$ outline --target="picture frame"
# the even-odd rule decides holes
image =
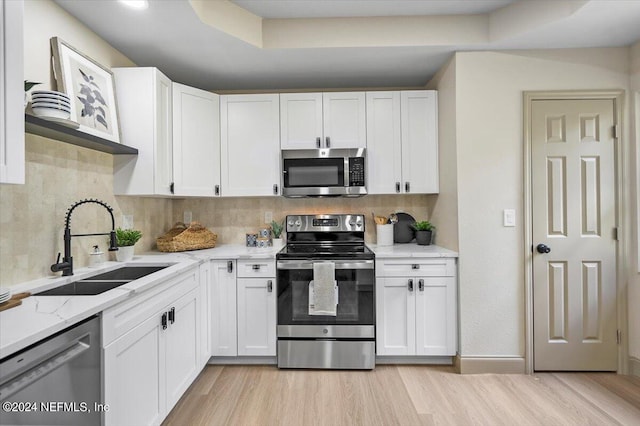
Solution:
[[[78,130],[116,143],[121,143],[119,120],[117,108],[114,78],[112,71],[76,49],[58,37],[51,37],[51,43],[54,75],[58,91],[66,93],[71,98],[71,120],[79,124]]]

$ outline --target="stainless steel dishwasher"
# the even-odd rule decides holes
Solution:
[[[102,416],[101,395],[101,370],[100,317],[94,316],[35,344],[0,361],[0,425],[100,425]]]

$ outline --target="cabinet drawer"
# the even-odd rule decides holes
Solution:
[[[383,277],[414,277],[418,276],[422,277],[435,276],[455,276],[455,259],[451,258],[421,259],[412,258],[414,259],[385,259],[377,261],[376,270],[376,275]]]
[[[150,289],[103,312],[102,330],[103,346],[104,347],[134,328],[175,300],[198,286],[199,282],[199,270],[197,266],[178,276],[157,284],[154,288]]]
[[[247,278],[258,277],[276,277],[275,264],[275,260],[271,259],[258,259],[256,260],[238,260],[237,265],[237,277],[243,277]]]

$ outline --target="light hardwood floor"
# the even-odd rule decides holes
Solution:
[[[301,370],[279,370],[273,366],[207,366],[163,424],[167,426],[214,425],[508,425],[640,425],[640,378],[606,373],[549,373],[530,375],[457,375],[451,367],[382,365],[371,371]]]

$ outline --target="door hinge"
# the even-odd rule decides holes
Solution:
[[[618,125],[614,125],[613,128],[613,136],[614,138],[618,138],[618,136],[619,130],[618,132],[619,127]]]
[[[621,331],[619,330],[617,330],[617,337],[616,335],[617,343],[618,345],[622,343]]]
[[[614,228],[613,229],[613,237],[615,241],[619,241],[618,228],[616,227]]]

